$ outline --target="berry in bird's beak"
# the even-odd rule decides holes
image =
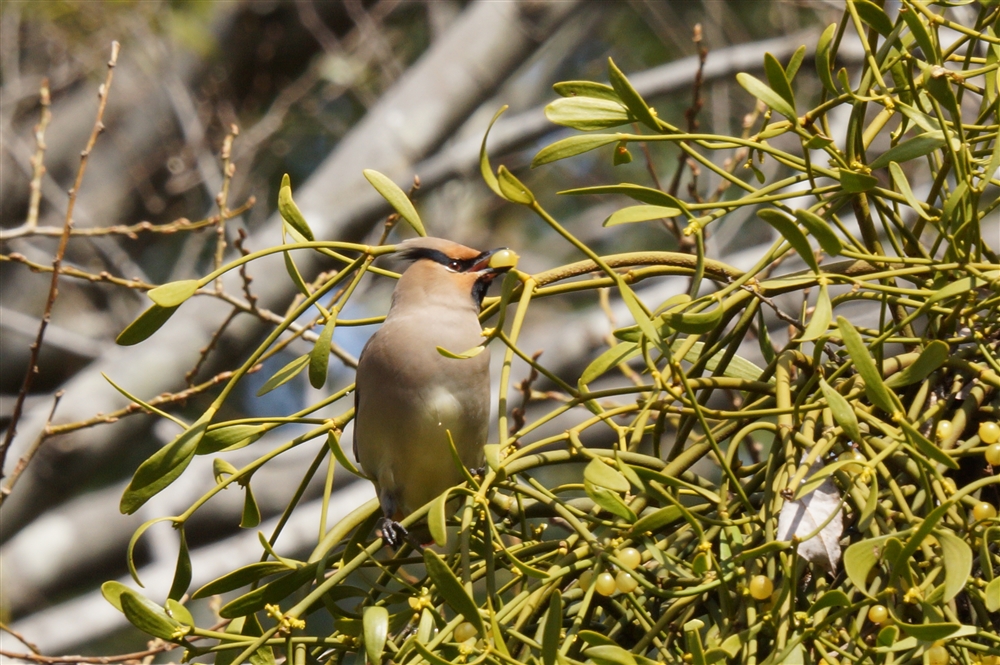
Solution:
[[[519,257],[514,251],[507,248],[503,248],[490,253],[488,266],[496,271],[513,269],[517,264]]]

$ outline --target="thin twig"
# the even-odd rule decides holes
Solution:
[[[104,127],[102,120],[107,101],[120,48],[118,41],[113,41],[106,79],[99,89],[99,104],[95,122],[87,144],[81,155],[81,160],[73,186],[69,193],[69,198],[62,235],[53,262],[52,277],[46,302],[37,336],[30,348],[30,356],[27,371],[12,412],[12,416],[0,448],[0,477],[2,479],[7,453],[16,433],[17,425],[22,413],[24,402],[38,372],[37,363],[45,332],[58,291],[58,281],[60,268],[68,243],[73,222],[73,212],[91,151]]]
[[[25,225],[29,230],[37,227],[38,218],[41,196],[41,183],[46,170],[44,163],[44,154],[47,148],[44,137],[46,129],[51,119],[51,113],[50,109],[51,103],[48,78],[42,80],[40,92],[41,113],[39,122],[34,129],[36,144],[36,152],[31,161],[33,169],[33,174],[30,185],[29,210]]]
[[[215,270],[219,270],[223,263],[226,245],[225,225],[230,187],[236,168],[231,159],[233,142],[239,131],[237,125],[231,124],[229,132],[224,139],[220,155],[223,165],[223,181],[220,191],[216,197],[216,202],[219,208],[218,221],[216,227],[217,240],[215,258]],[[221,292],[223,288],[221,275],[215,282],[215,288],[217,292]]]
[[[6,624],[0,621],[0,631],[6,632],[14,637],[30,649],[36,655],[40,653],[40,651],[36,645],[25,638],[22,634],[6,625]]]
[[[223,322],[213,333],[209,342],[200,352],[199,358],[195,365],[190,371],[185,374],[185,379],[186,385],[191,386],[198,373],[205,363],[209,355],[216,347],[219,341],[229,325],[240,312],[240,308],[234,308]]]
[[[250,288],[253,278],[247,273],[247,262],[240,265],[239,272],[242,282],[243,290],[252,313],[257,313],[257,304],[258,297],[251,292]],[[250,254],[250,250],[246,249],[244,245],[247,238],[247,234],[244,228],[238,228],[238,238],[234,241],[234,245],[243,257]]]
[[[685,112],[689,133],[696,133],[699,125],[697,116],[703,105],[703,101],[701,97],[701,90],[703,79],[703,73],[708,51],[702,44],[702,32],[700,24],[695,24],[692,39],[698,51],[698,68],[692,86],[692,104]],[[676,196],[679,189],[680,182],[687,160],[686,153],[682,150],[678,156],[678,164],[668,191],[671,196]]]
[[[529,375],[519,383],[519,389],[522,394],[521,404],[513,409],[511,413],[511,423],[509,433],[512,436],[524,426],[526,421],[526,409],[528,404],[532,397],[532,385],[539,377],[539,373],[536,367],[532,365]],[[532,360],[535,364],[544,351],[540,350],[532,354]]]
[[[60,390],[55,393],[52,407],[46,420],[46,424],[28,449],[18,461],[15,467],[9,476],[7,484],[0,491],[0,506],[2,506],[7,497],[11,494],[18,480],[41,446],[49,436],[49,429],[56,410],[65,391]]]

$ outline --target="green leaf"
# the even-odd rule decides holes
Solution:
[[[973,552],[964,539],[959,537],[949,530],[943,529],[936,529],[935,534],[941,546],[945,580],[944,585],[944,594],[940,602],[948,603],[961,591],[965,588],[966,583],[972,579]]]
[[[900,372],[889,377],[885,384],[891,388],[898,388],[921,382],[934,371],[943,365],[947,360],[950,354],[950,348],[947,343],[940,340],[934,340],[923,349],[917,359],[909,366]]]
[[[797,209],[793,211],[796,218],[808,231],[817,241],[823,250],[830,256],[837,256],[842,252],[843,246],[841,242],[827,221],[818,215],[808,210],[802,209]]]
[[[865,384],[865,391],[870,401],[887,413],[894,415],[902,412],[897,399],[889,388],[885,385],[872,357],[872,352],[864,343],[860,335],[852,324],[842,316],[837,316],[837,323],[842,338],[850,356],[858,372]]]
[[[875,188],[879,182],[874,176],[841,168],[839,170],[840,177],[839,178],[841,185],[846,192],[851,193],[861,193],[869,191]]]
[[[444,548],[447,544],[447,520],[446,505],[451,489],[445,491],[435,498],[431,505],[427,515],[428,527],[433,540],[440,547]]]
[[[624,208],[613,213],[604,221],[603,226],[608,227],[629,223],[640,222],[679,216],[682,212],[679,208],[651,205],[639,205]]]
[[[426,231],[416,210],[406,193],[393,182],[390,178],[379,172],[371,169],[364,169],[363,174],[369,182],[390,204],[395,210],[414,230],[419,236],[426,236]]]
[[[795,250],[811,269],[818,274],[820,270],[812,249],[806,237],[793,220],[783,213],[775,209],[768,208],[757,211],[757,216],[772,226]]]
[[[311,295],[309,288],[293,260],[291,253],[286,251],[282,253],[286,272],[300,293],[307,297]]]
[[[821,282],[818,299],[811,318],[803,333],[799,339],[801,341],[813,341],[826,334],[832,318],[832,306],[828,291],[827,283]]]
[[[315,576],[315,566],[305,566],[278,578],[229,602],[219,610],[219,616],[230,619],[242,616],[247,616],[263,609],[266,604],[277,604],[311,581]]]
[[[389,614],[387,608],[380,606],[372,606],[364,608],[363,619],[363,631],[365,651],[370,665],[381,665],[389,628]]]
[[[496,176],[494,173],[490,164],[486,148],[487,139],[492,128],[495,123],[503,113],[507,110],[508,106],[504,105],[496,112],[491,120],[483,137],[480,148],[480,157],[479,162],[481,175],[489,188],[498,196],[502,197]]]
[[[804,144],[805,148],[811,150],[817,150],[825,148],[834,143],[833,139],[822,135],[814,135]]]
[[[900,163],[924,156],[942,147],[947,143],[943,133],[939,132],[928,132],[902,142],[891,148],[868,165],[872,170],[889,166],[891,162]]]
[[[832,59],[831,51],[834,38],[837,31],[837,23],[831,23],[822,33],[817,44],[816,54],[815,59],[817,72],[820,80],[829,93],[835,96],[839,94],[834,81],[831,69]]]
[[[235,475],[238,471],[235,466],[222,458],[215,458],[213,461],[213,476],[217,484],[224,482],[227,476]]]
[[[181,624],[168,616],[162,608],[128,588],[122,590],[119,600],[121,605],[121,609],[127,620],[142,631],[154,637],[169,641],[175,641],[175,631],[181,628]]]
[[[630,534],[637,536],[648,532],[657,533],[667,526],[681,519],[683,515],[680,509],[675,506],[666,506],[640,518],[632,525]]]
[[[292,198],[290,182],[290,176],[284,173],[279,191],[278,204],[279,213],[284,221],[310,242],[316,240],[312,231],[304,217]]]
[[[930,220],[932,218],[925,212],[924,207],[914,194],[901,167],[896,162],[889,162],[888,167],[893,180],[909,206],[921,217],[926,220]]]
[[[168,595],[168,599],[178,600],[186,593],[192,578],[192,567],[189,549],[187,543],[185,530],[183,526],[178,529],[179,533],[179,551],[172,583]]]
[[[692,334],[701,334],[713,330],[721,320],[725,310],[721,303],[715,307],[706,311],[694,312],[678,310],[689,307],[686,303],[662,313],[661,318],[672,328],[681,332]]]
[[[910,444],[929,459],[937,462],[948,468],[957,470],[959,467],[958,463],[944,451],[925,437],[914,427],[907,420],[901,420],[900,425],[903,430],[906,437]]]
[[[631,163],[633,159],[631,154],[628,150],[628,146],[626,141],[619,141],[613,152],[613,165],[618,166]]]
[[[481,353],[486,350],[486,346],[479,345],[462,352],[453,352],[439,346],[435,348],[439,354],[447,358],[461,360],[469,359],[477,356]]]
[[[820,389],[830,408],[835,422],[840,426],[851,441],[858,443],[863,439],[856,413],[847,399],[821,378],[820,383]]]
[[[636,665],[635,659],[632,653],[615,644],[608,644],[590,647],[583,653],[598,665]]]
[[[797,122],[797,117],[793,106],[783,97],[758,79],[751,75],[744,72],[736,74],[737,82],[752,95],[763,102],[774,110],[788,118],[793,124]]]
[[[561,595],[558,586],[551,595],[544,623],[542,638],[542,665],[555,665],[558,649],[561,643],[562,609]]]
[[[629,286],[618,276],[617,281],[622,300],[635,320],[638,327],[641,331],[651,343],[657,346],[662,346],[662,340],[661,333],[653,323],[641,302]]]
[[[630,522],[634,522],[638,519],[634,512],[622,499],[619,494],[600,486],[593,484],[590,480],[585,480],[585,490],[587,494],[598,506],[619,517]]]
[[[261,516],[259,508],[252,491],[250,483],[248,481],[244,486],[245,493],[244,500],[244,505],[239,526],[241,528],[253,528],[259,525],[261,520]]]
[[[279,573],[289,572],[288,567],[283,563],[275,561],[253,563],[243,566],[201,587],[192,594],[192,599],[206,598],[214,595],[228,593],[258,581],[268,576]]]
[[[894,625],[887,625],[880,630],[876,639],[876,646],[886,648],[893,646],[896,642],[899,634],[899,628]]]
[[[960,295],[966,296],[974,289],[978,286],[986,286],[988,279],[995,279],[1000,273],[1000,271],[992,271],[983,274],[983,278],[971,277],[967,277],[952,281],[942,288],[938,289],[925,300],[925,306],[939,302],[948,298]]]
[[[938,52],[931,35],[918,12],[912,10],[905,6],[901,6],[899,14],[902,16],[917,44],[923,52],[923,56],[932,64],[940,64]]]
[[[168,598],[165,603],[166,614],[175,620],[187,626],[194,626],[195,624],[193,617],[188,609],[182,604],[176,600]]]
[[[562,97],[577,97],[594,98],[610,100],[620,104],[620,99],[617,94],[611,86],[589,81],[568,81],[557,83],[553,85],[553,90]]]
[[[257,440],[269,429],[262,425],[229,425],[208,430],[199,443],[196,450],[197,455],[213,454],[217,452],[235,450],[249,445]]]
[[[333,431],[329,431],[327,438],[327,444],[335,458],[340,465],[351,473],[362,478],[368,478],[365,474],[358,470],[356,466],[347,458],[339,442],[339,435]]]
[[[985,604],[988,611],[993,612],[1000,611],[1000,577],[997,577],[987,584],[984,594],[985,598]]]
[[[612,368],[620,365],[637,356],[641,351],[636,343],[619,343],[606,350],[587,366],[579,378],[579,386],[586,386]]]
[[[558,141],[547,146],[537,153],[531,164],[532,168],[555,161],[585,153],[612,143],[619,141],[618,135],[596,134],[588,134],[586,135],[574,136]]]
[[[466,620],[475,626],[480,636],[486,636],[485,626],[475,603],[443,559],[434,550],[426,549],[424,553],[424,562],[429,576],[443,599],[457,612],[463,615]]]
[[[623,194],[641,202],[653,205],[683,210],[687,207],[676,198],[660,190],[627,183],[622,183],[617,185],[606,185],[572,189],[557,192],[561,195]]]
[[[121,604],[120,597],[123,592],[130,588],[117,581],[106,581],[101,586],[101,592],[106,601],[121,612]]]
[[[502,197],[511,202],[526,205],[531,205],[535,200],[533,195],[521,181],[520,181],[502,164],[498,169],[498,184],[500,191]]]
[[[116,383],[108,376],[105,373],[101,372],[102,377],[121,394],[131,401],[137,404],[150,413],[158,415],[174,422],[183,428],[188,428],[187,423],[160,409],[140,399],[136,396],[127,391]]]
[[[331,351],[332,338],[337,322],[337,316],[331,315],[328,319],[312,350],[309,355],[309,379],[312,386],[318,389],[323,387],[327,381],[329,356]]]
[[[173,308],[178,306],[184,302],[193,295],[199,287],[199,280],[191,279],[172,282],[159,286],[147,292],[148,297],[157,305],[163,308]]]
[[[796,74],[804,60],[807,50],[806,45],[801,45],[792,55],[789,60],[788,65],[785,69],[785,76],[789,82],[793,81]]]
[[[863,593],[868,594],[867,578],[870,571],[877,564],[882,549],[887,541],[895,536],[891,534],[854,543],[844,552],[843,560],[845,572],[855,588]]]
[[[547,105],[544,110],[546,118],[555,124],[583,131],[592,131],[606,129],[627,124],[635,120],[620,101],[587,97],[570,97],[556,100]]]
[[[882,8],[867,0],[851,0],[855,7],[861,20],[883,36],[889,36],[893,30],[893,26],[892,22]]]
[[[141,342],[153,335],[173,314],[179,306],[169,307],[164,307],[154,304],[146,310],[122,331],[115,340],[117,344],[123,346],[130,346]]]
[[[750,361],[738,355],[733,355],[722,376],[744,379],[757,382],[763,373],[762,369]],[[699,361],[705,345],[703,342],[695,342],[685,355],[684,360],[693,363]],[[720,350],[705,362],[705,369],[714,374],[725,354],[725,350]],[[675,352],[683,345],[687,343],[687,339],[679,339],[670,345],[671,352]]]
[[[603,462],[602,458],[593,458],[584,469],[584,478],[595,485],[621,493],[629,491],[631,486],[626,477],[614,468]]]
[[[850,600],[846,593],[838,589],[834,589],[826,592],[812,604],[808,610],[808,615],[814,615],[823,609],[834,607],[848,607],[851,605]]]
[[[795,104],[794,95],[788,78],[783,67],[777,59],[770,53],[766,52],[764,58],[764,66],[770,88],[779,95],[780,95],[792,110],[794,115]]]
[[[622,102],[634,117],[654,131],[660,131],[659,124],[650,108],[621,71],[615,64],[611,58],[608,58],[608,71],[610,83]]]
[[[257,392],[258,397],[262,396],[288,382],[300,373],[309,364],[310,358],[310,354],[305,354],[296,358],[277,371],[272,377],[267,380],[264,384]]]
[[[125,514],[132,514],[137,510],[150,498],[168,486],[179,477],[194,456],[198,445],[207,428],[212,412],[208,412],[172,442],[162,448],[140,465],[124,493],[120,502],[120,511]]]
[[[945,639],[959,630],[963,625],[956,623],[938,623],[908,624],[904,622],[899,622],[898,624],[906,634],[926,642],[932,642]]]

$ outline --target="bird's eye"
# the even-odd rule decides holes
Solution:
[[[461,267],[461,263],[457,260],[452,259],[449,263],[448,266],[451,270],[456,271],[460,271]]]

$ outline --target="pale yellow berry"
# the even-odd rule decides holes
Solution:
[[[597,576],[595,586],[597,593],[598,593],[604,596],[610,596],[616,591],[617,587],[614,576],[607,572],[602,572]]]
[[[888,618],[888,611],[885,606],[877,604],[871,607],[868,612],[868,618],[872,623],[881,624],[885,622]]]
[[[936,436],[939,441],[942,441],[948,438],[952,432],[952,422],[947,420],[938,421],[936,428]]]
[[[1000,442],[1000,424],[994,421],[985,421],[980,424],[978,431],[979,437],[982,442],[988,445]]]
[[[946,665],[950,662],[950,657],[946,648],[940,645],[931,646],[927,651],[927,659],[928,665]]]
[[[624,571],[619,571],[615,578],[615,582],[617,590],[623,593],[630,593],[636,589],[638,585],[638,583],[632,575]]]
[[[984,455],[988,464],[995,467],[1000,467],[1000,443],[996,443],[988,446]]]
[[[849,462],[842,467],[845,472],[853,475],[860,474],[864,469],[865,456],[857,450],[850,450],[841,454],[836,460],[840,462]]]
[[[489,263],[489,267],[496,269],[505,268],[512,268],[517,265],[519,257],[514,251],[506,248],[497,251],[490,256]]]
[[[453,634],[455,641],[460,643],[477,636],[478,632],[475,626],[469,622],[462,622],[456,628]]]
[[[763,575],[757,575],[751,579],[749,586],[750,595],[757,600],[766,600],[770,598],[773,592],[773,583],[771,579]]]
[[[634,569],[640,565],[642,558],[641,553],[636,548],[628,547],[617,552],[617,558],[622,564],[629,568]]]
[[[975,521],[980,521],[995,518],[997,515],[997,510],[992,504],[985,502],[979,502],[973,509],[973,517]]]
[[[590,588],[594,578],[594,572],[588,569],[581,574],[579,578],[579,582],[580,588],[585,591]]]

